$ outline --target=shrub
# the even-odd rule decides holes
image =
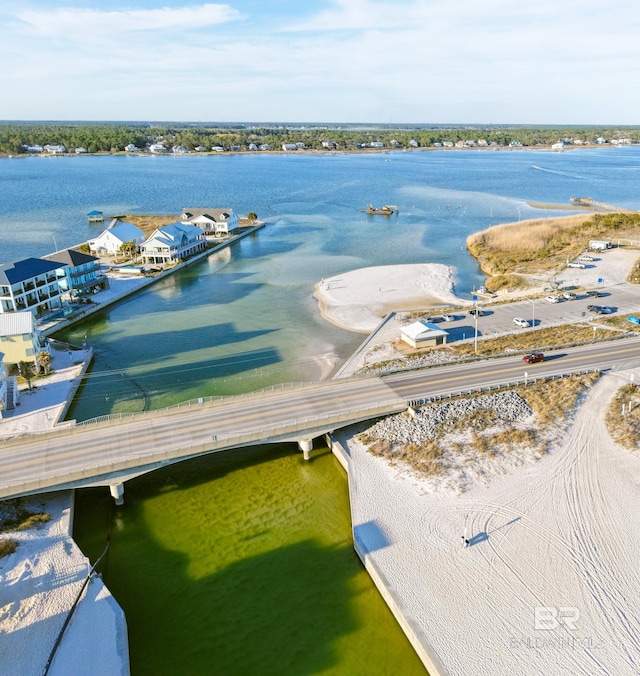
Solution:
[[[7,556],[15,552],[18,546],[18,541],[11,539],[0,539],[0,558]]]

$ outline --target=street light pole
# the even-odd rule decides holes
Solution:
[[[532,298],[532,327],[535,327],[535,298]]]
[[[477,354],[477,350],[478,326],[478,307],[476,303],[475,308],[475,327],[474,348],[474,353]]]

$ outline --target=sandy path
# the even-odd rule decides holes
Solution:
[[[640,536],[640,456],[619,448],[609,439],[603,424],[603,414],[614,391],[628,380],[628,374],[608,374],[594,387],[581,406],[571,426],[555,449],[537,463],[527,464],[485,485],[480,484],[459,496],[448,493],[432,494],[420,480],[389,468],[383,461],[368,455],[357,443],[349,443],[353,459],[351,475],[354,528],[371,550],[368,556],[382,572],[405,610],[451,674],[524,675],[537,674],[572,675],[610,674],[614,676],[640,674],[640,568],[637,555]],[[460,543],[466,520],[471,546],[465,550]],[[535,608],[550,607],[537,617]]]

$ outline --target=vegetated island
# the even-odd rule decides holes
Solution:
[[[602,239],[623,242],[640,241],[640,213],[616,213],[602,213],[579,214],[571,216],[528,220],[497,225],[469,236],[465,244],[469,252],[478,262],[481,269],[488,277],[485,284],[487,291],[492,292],[525,289],[540,282],[540,276],[550,276],[566,267],[567,261],[576,257],[588,248],[590,240]],[[638,281],[630,277],[628,281]]]

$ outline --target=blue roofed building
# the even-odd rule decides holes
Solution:
[[[46,259],[64,264],[64,268],[57,270],[59,285],[63,292],[71,298],[82,296],[109,287],[108,278],[101,273],[100,259],[73,249],[67,249],[46,256]]]
[[[194,225],[181,223],[175,223],[170,225],[159,227],[152,234],[140,247],[143,263],[155,265],[172,265],[206,249],[207,244],[205,233],[198,227]]]
[[[49,311],[63,307],[61,297],[64,292],[60,287],[58,279],[58,271],[64,268],[64,263],[36,258],[27,258],[22,260],[7,263],[0,266],[0,313],[18,312],[28,310],[39,316]]]

